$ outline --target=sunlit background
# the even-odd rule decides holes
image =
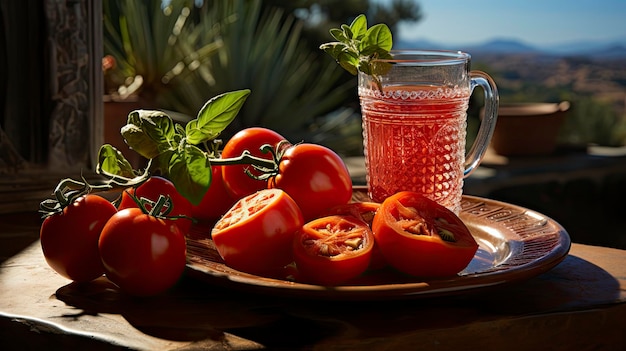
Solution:
[[[538,0],[524,1],[507,1],[489,0],[467,1],[441,0],[416,0],[424,17],[418,23],[400,24],[398,34],[402,40],[427,40],[448,45],[461,44],[476,44],[499,38],[505,38],[515,40],[544,49],[563,48],[567,45],[595,46],[603,44],[626,44],[626,26],[623,19],[626,14],[626,2],[620,0],[574,1],[559,0],[545,1]],[[390,4],[393,0],[374,0],[381,4]]]
[[[471,2],[447,0],[281,0],[216,2],[152,0],[147,8],[119,0],[105,0],[105,53],[116,58],[117,68],[107,71],[107,89],[113,92],[119,85],[137,87],[135,77],[142,79],[136,92],[143,100],[191,117],[209,97],[228,90],[250,87],[253,93],[232,129],[261,124],[274,128],[295,140],[309,140],[329,145],[345,156],[361,153],[360,114],[355,87],[356,79],[337,68],[333,61],[318,49],[319,44],[332,40],[327,29],[349,22],[360,13],[366,14],[370,24],[387,23],[393,31],[395,49],[409,48],[463,50],[472,53],[473,68],[484,70],[495,78],[500,89],[501,103],[570,101],[572,105],[559,136],[559,143],[579,147],[587,145],[620,146],[626,144],[626,31],[623,19],[626,14],[626,2],[614,0],[582,1],[512,1],[480,0]],[[470,110],[470,138],[481,108],[479,95],[473,100]],[[173,43],[171,33],[165,30],[179,13],[179,34]],[[125,14],[127,37],[122,37],[118,14]],[[152,7],[164,6],[166,16],[155,16]],[[145,42],[146,29],[153,29],[152,44]],[[196,3],[190,14],[181,11],[181,6]],[[294,71],[300,77],[296,82],[290,77]]]

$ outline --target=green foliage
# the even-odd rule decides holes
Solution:
[[[197,118],[188,122],[185,128],[176,123],[164,112],[153,110],[137,110],[130,113],[127,124],[123,127],[121,132],[128,146],[150,161],[150,170],[161,174],[172,181],[181,194],[195,204],[199,203],[211,184],[211,158],[215,158],[210,147],[205,144],[215,139],[234,120],[250,93],[248,89],[221,94],[209,100],[199,112]],[[130,178],[133,173],[132,167],[116,149],[108,144],[100,148],[98,171],[105,175]],[[209,149],[209,154],[202,150]]]
[[[349,26],[345,24],[341,25],[341,28],[332,28],[329,33],[338,41],[322,44],[320,48],[336,60],[339,65],[351,74],[355,75],[360,71],[369,75],[375,75],[383,73],[387,67],[380,65],[374,65],[374,60],[391,58],[390,51],[393,45],[392,35],[388,27],[384,24],[377,24],[369,28],[367,22],[365,15],[358,15]]]
[[[204,9],[207,13],[220,18],[226,18],[228,14],[236,14],[236,19],[222,25],[220,29],[220,38],[223,44],[218,55],[214,56],[206,65],[207,71],[211,73],[204,78],[211,91],[250,88],[252,93],[238,118],[231,126],[233,132],[248,126],[261,125],[278,131],[287,137],[306,128],[317,118],[337,108],[354,88],[353,84],[336,85],[342,72],[330,62],[319,60],[319,56],[301,40],[302,23],[276,9],[269,10],[262,12],[261,1],[235,0]],[[206,26],[211,20],[200,24]]]
[[[560,133],[560,141],[569,144],[580,145],[595,144],[605,146],[619,146],[626,145],[626,121],[617,114],[611,105],[595,100],[590,97],[581,97],[576,100],[566,119],[563,127]]]
[[[137,92],[147,101],[152,101],[156,107],[168,108],[177,104],[171,91],[183,86],[192,90],[201,91],[203,86],[194,76],[194,68],[209,56],[216,54],[219,44],[216,40],[208,40],[201,43],[193,40],[189,35],[188,29],[191,25],[190,16],[194,9],[192,0],[173,0],[163,8],[161,0],[136,1],[122,0],[108,0],[103,2],[103,22],[104,54],[113,56],[116,61],[116,68],[108,73],[113,83],[121,84],[123,89],[118,89],[122,98],[127,94]],[[180,110],[191,117],[198,109]],[[185,99],[180,104],[188,104],[191,100]],[[206,95],[202,95],[202,102],[207,100]],[[194,94],[189,98],[199,98]]]
[[[153,101],[156,108],[170,109],[191,117],[211,97],[227,91],[250,89],[252,93],[236,119],[223,134],[224,138],[245,127],[260,125],[274,129],[287,137],[305,130],[319,117],[339,107],[354,88],[355,83],[337,84],[343,73],[332,62],[320,60],[315,48],[308,47],[301,39],[302,22],[278,10],[263,10],[261,0],[235,0],[205,1],[200,8],[194,7],[192,1],[172,0],[167,7],[162,9],[160,0],[145,2],[122,0],[109,0],[105,6],[105,54],[114,55],[124,76],[142,75],[144,83],[140,91],[142,98]],[[122,14],[116,22],[116,12]]]

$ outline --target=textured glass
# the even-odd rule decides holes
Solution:
[[[407,190],[421,193],[458,213],[462,192],[465,150],[466,116],[470,93],[469,87],[455,89],[413,86],[396,87],[381,91],[360,87],[361,104],[363,119],[364,148],[370,196],[376,201],[380,201],[397,192]]]

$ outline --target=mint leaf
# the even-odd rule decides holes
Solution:
[[[169,160],[168,178],[173,182],[177,190],[194,205],[198,205],[208,189],[211,183],[212,174],[210,161],[204,152],[194,145],[187,144],[182,148],[172,154]]]
[[[339,55],[339,59],[338,61],[339,65],[353,75],[357,75],[358,73],[360,63],[359,62],[359,58],[349,54],[350,53],[342,53]],[[369,73],[364,71],[364,73]]]
[[[379,58],[391,58],[390,51],[393,45],[393,40],[391,31],[386,24],[377,24],[368,29],[366,16],[361,14],[354,19],[350,26],[344,24],[339,28],[334,28],[330,30],[331,36],[339,41],[322,44],[320,48],[334,58],[340,66],[355,76],[360,71],[366,74],[373,75],[380,89],[380,81],[377,75],[384,73],[389,67],[389,65],[377,65],[373,68],[372,63]]]
[[[368,47],[372,47],[376,48],[375,52],[383,53],[391,51],[392,45],[392,35],[389,28],[383,24],[377,24],[367,30],[366,34],[361,42],[361,46]]]
[[[330,34],[337,40],[341,42],[345,42],[345,41],[349,40],[349,39],[344,32],[344,31],[341,30],[336,28],[332,28],[334,29],[330,29]]]
[[[361,14],[354,19],[350,26],[350,28],[353,34],[355,39],[360,40],[366,35],[367,29],[367,20],[365,16],[366,15]]]
[[[215,139],[232,121],[237,115],[251,91],[246,89],[226,93],[216,96],[208,101],[202,108],[199,113],[197,118],[189,122],[185,128],[187,141],[191,144],[200,144]]]
[[[336,59],[338,59],[340,55],[348,50],[347,44],[346,44],[342,42],[332,42],[324,44],[323,44],[319,47],[331,56]]]

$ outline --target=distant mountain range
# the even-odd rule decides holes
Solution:
[[[535,46],[516,39],[498,38],[481,43],[457,45],[451,45],[443,44],[427,40],[401,40],[394,45],[394,49],[410,49],[460,50],[475,54],[521,54],[525,53],[541,55],[560,56],[578,56],[587,57],[593,59],[626,59],[626,39],[607,42],[573,42],[550,46]]]

